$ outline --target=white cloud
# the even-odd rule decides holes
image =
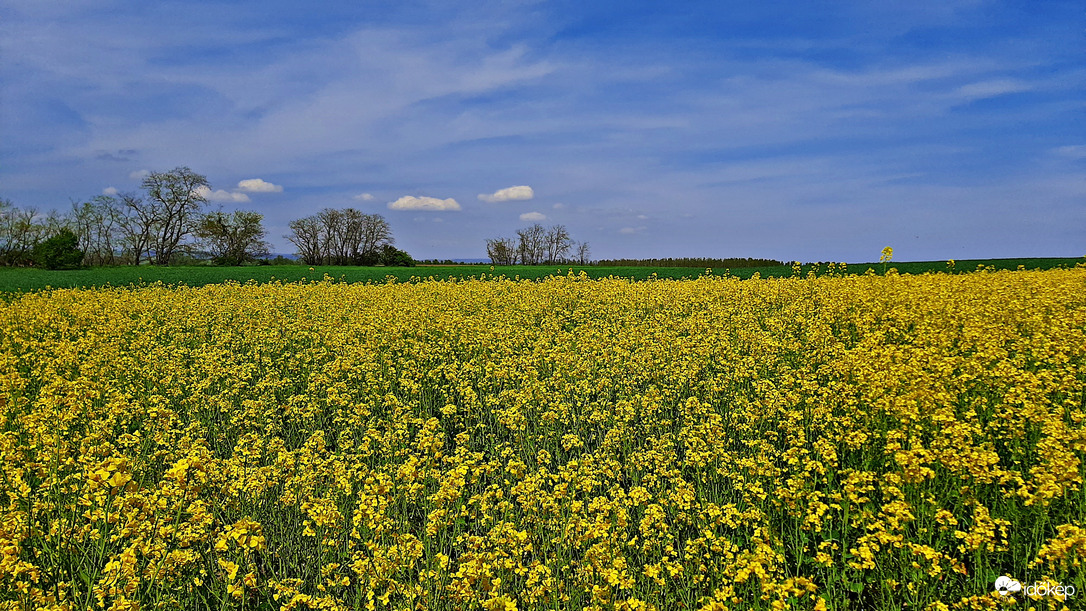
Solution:
[[[523,213],[519,217],[521,221],[541,221],[546,219],[547,217],[541,213],[532,211],[534,212]]]
[[[240,180],[237,186],[239,190],[252,193],[257,193],[282,192],[284,188],[280,185],[276,185],[259,178]]]
[[[368,193],[362,193],[351,197],[357,201],[372,201],[376,198],[372,194]]]
[[[244,193],[234,192],[230,192],[223,190],[217,190],[213,191],[207,187],[201,186],[196,189],[197,193],[202,196],[210,202],[240,203],[251,202],[250,198]]]
[[[561,210],[566,208],[565,204],[561,203],[556,203],[551,207],[556,210]]]
[[[119,192],[117,188],[111,186],[106,188],[102,192],[103,194],[109,196],[116,196]]]
[[[129,174],[129,178],[133,180],[141,180],[150,174],[150,170],[142,169],[140,170],[134,171]]]
[[[638,227],[624,227],[619,230],[619,234],[630,235],[640,233],[646,229],[643,225]]]
[[[403,196],[394,202],[388,203],[388,208],[392,210],[417,210],[440,211],[457,211],[461,209],[457,201],[452,198],[444,199],[444,200],[432,197],[425,197]]]
[[[479,194],[477,199],[487,202],[499,202],[519,200],[530,200],[534,198],[534,190],[529,186],[515,186],[501,189],[492,194]]]

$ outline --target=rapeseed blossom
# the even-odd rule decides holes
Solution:
[[[1081,570],[1086,553],[1086,466],[1086,269],[1040,272],[767,278],[632,281],[567,275],[534,282],[505,279],[351,284],[332,282],[49,291],[21,296],[0,307],[0,609],[272,608],[277,609],[805,609],[994,608],[1013,603],[1058,609],[1069,600],[999,598],[988,577],[1010,575],[1086,589]]]

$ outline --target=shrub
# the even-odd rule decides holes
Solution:
[[[78,248],[78,237],[70,229],[64,228],[57,233],[39,244],[34,248],[33,257],[35,264],[49,270],[64,269],[75,269],[80,267],[85,253]]]
[[[398,249],[390,245],[385,245],[382,249],[380,258],[380,262],[386,266],[407,267],[414,267],[416,264],[412,257],[406,252]]]

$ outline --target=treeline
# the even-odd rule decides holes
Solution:
[[[413,266],[415,263],[408,254],[395,248],[390,226],[382,216],[377,214],[366,214],[352,208],[341,210],[326,208],[317,214],[290,222],[291,233],[286,236],[298,249],[298,254],[305,263],[312,265],[364,265]]]
[[[536,223],[531,226],[517,231],[516,238],[502,238],[488,239],[486,243],[488,256],[493,265],[533,265],[571,263],[585,264],[589,263],[590,250],[587,242],[574,242],[564,225],[556,225],[548,228]]]
[[[734,268],[782,266],[787,264],[781,261],[769,259],[749,258],[654,258],[652,259],[620,259],[600,260],[595,264],[601,266],[626,266],[649,267],[682,267],[705,268]]]
[[[20,209],[8,200],[0,199],[0,265],[9,266],[20,266],[33,265],[36,258],[36,250],[48,239],[59,234],[66,225],[66,219],[54,213],[44,216],[33,209]]]
[[[166,172],[151,172],[142,180],[143,193],[132,192],[98,196],[89,201],[74,202],[68,213],[51,212],[43,215],[33,208],[23,209],[6,200],[0,200],[0,264],[11,266],[39,266],[53,269],[86,266],[155,264],[165,265],[209,259],[219,264],[236,265],[267,256],[268,247],[260,213],[241,211],[227,214],[221,211],[203,212],[210,186],[206,178],[185,166]]]
[[[131,265],[151,264],[162,265],[209,262],[220,265],[237,265],[268,262],[269,248],[261,214],[250,211],[203,211],[212,188],[205,177],[184,166],[170,171],[149,173],[141,182],[142,191],[98,196],[87,202],[73,202],[70,212],[41,214],[34,208],[19,208],[9,201],[0,198],[0,266],[38,266],[53,269],[86,266]],[[325,209],[316,215],[290,222],[292,233],[286,237],[297,246],[305,264],[414,265],[410,255],[395,248],[388,223],[379,215],[366,215],[349,208],[345,210]]]

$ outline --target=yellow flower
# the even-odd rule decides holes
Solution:
[[[219,559],[218,562],[219,566],[225,570],[226,572],[227,581],[233,582],[238,574],[239,566],[235,563],[227,560]]]
[[[1041,580],[1068,583],[1086,560],[1086,529],[1074,503],[1084,486],[1081,388],[1086,370],[1086,269],[853,277],[835,264],[823,275],[741,279],[705,273],[689,280],[558,277],[353,284],[326,279],[295,283],[58,290],[21,294],[0,302],[0,499],[0,591],[13,592],[7,607],[56,609],[92,598],[103,607],[198,606],[201,594],[274,601],[283,610],[363,608],[554,608],[623,609],[826,608],[824,575],[841,575],[906,595],[935,591],[964,608],[989,606],[1000,599],[970,589],[970,567],[1023,557]],[[86,566],[88,576],[69,581],[50,566]],[[1026,550],[1015,531],[1046,533]],[[97,570],[78,559],[99,558]]]

